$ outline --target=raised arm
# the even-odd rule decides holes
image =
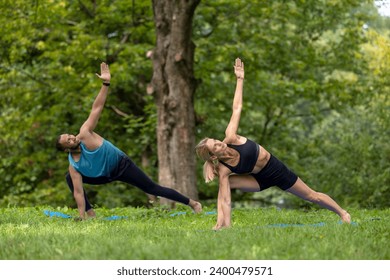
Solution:
[[[93,105],[92,104],[92,109],[88,118],[84,123],[80,129],[80,133],[85,132],[87,132],[92,133],[94,130],[97,124],[104,107],[106,100],[108,92],[108,86],[110,82],[111,77],[109,68],[107,64],[103,62],[100,67],[101,67],[101,73],[100,75],[96,73],[96,74],[99,78],[103,80],[103,84],[101,88],[99,93],[95,99]]]
[[[232,111],[232,115],[229,123],[225,131],[225,142],[234,142],[237,137],[237,132],[239,124],[242,108],[244,75],[244,64],[239,57],[235,61],[234,70],[237,80],[235,92],[233,102]]]

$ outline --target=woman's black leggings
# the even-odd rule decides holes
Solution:
[[[188,205],[190,200],[186,197],[175,190],[165,187],[161,186],[154,182],[128,157],[124,156],[120,162],[117,170],[115,170],[113,176],[105,177],[98,177],[94,178],[90,177],[82,176],[83,183],[94,185],[98,185],[105,184],[115,181],[121,181],[132,185],[137,187],[145,192],[149,194],[166,198]],[[74,188],[72,180],[69,172],[66,176],[66,180],[69,187],[72,193],[74,192]],[[84,195],[86,207],[86,211],[90,210],[92,207],[88,200],[85,190],[84,191]]]

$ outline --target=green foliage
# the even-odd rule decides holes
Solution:
[[[372,107],[355,107],[344,113],[345,118],[340,118],[340,115],[335,113],[330,116],[322,124],[315,128],[312,135],[305,144],[309,147],[314,156],[305,163],[306,169],[304,173],[311,182],[326,192],[331,193],[343,200],[345,205],[350,205],[366,207],[390,207],[390,174],[390,146],[388,142],[390,129],[389,124],[384,117],[383,112],[389,112],[390,106],[379,103]],[[319,144],[317,139],[327,139]]]
[[[375,32],[369,31],[367,37],[371,40],[363,49],[370,62],[369,66],[370,72],[375,74],[371,78],[366,87],[367,91],[364,100],[361,105],[345,106],[344,110],[339,112],[332,111],[323,121],[316,124],[311,131],[310,135],[303,135],[297,140],[301,143],[297,154],[308,154],[308,157],[303,157],[301,167],[295,166],[309,184],[315,188],[330,194],[346,205],[357,205],[365,207],[389,207],[390,187],[390,146],[388,140],[390,136],[389,117],[390,108],[389,97],[390,88],[387,81],[390,73],[389,62],[390,48],[389,40]],[[295,160],[299,160],[298,155]]]
[[[340,188],[333,193],[334,182],[344,186],[340,177],[333,177],[333,181],[317,182],[318,174],[328,172],[328,178],[334,173],[317,165],[316,159],[319,155],[314,149],[321,150],[328,140],[326,135],[318,133],[320,126],[335,114],[347,123],[358,121],[348,113],[348,108],[361,107],[371,100],[383,98],[388,92],[388,70],[372,71],[373,64],[390,64],[387,54],[388,40],[381,44],[373,39],[375,32],[371,27],[365,27],[365,23],[374,23],[378,18],[371,1],[266,1],[247,1],[241,2],[225,0],[202,3],[199,8],[198,15],[194,21],[195,27],[194,34],[197,45],[197,75],[200,79],[195,106],[198,114],[197,138],[212,137],[222,140],[230,115],[235,83],[232,65],[235,57],[241,57],[245,64],[244,106],[240,124],[239,133],[256,140],[268,150],[280,158],[306,181],[315,183],[309,185],[318,190],[326,190],[332,196],[337,194],[337,200],[347,205],[363,202],[363,188],[357,191]],[[282,201],[288,204],[304,204],[276,190],[256,194],[246,194],[244,198],[258,200],[262,203]],[[351,158],[347,151],[331,161],[335,170],[352,166],[344,163]],[[369,206],[387,207],[388,203],[382,200],[373,199]],[[205,194],[216,187],[202,184],[200,188]],[[387,150],[386,132],[377,130]],[[377,116],[374,109],[369,109],[373,117],[385,122],[384,116]],[[379,159],[372,156],[367,163],[375,167]],[[390,175],[385,172],[379,182],[388,182]],[[387,187],[379,188],[378,192],[386,197]],[[359,142],[359,148],[368,152],[370,148]],[[367,45],[376,49],[375,55],[367,51]],[[241,199],[243,195],[235,193],[235,199]],[[338,129],[332,133],[349,133]],[[376,185],[366,181],[372,190]],[[343,148],[351,143],[343,142]],[[349,195],[340,197],[340,192]],[[377,57],[382,50],[381,60]],[[356,132],[350,131],[350,138]],[[368,130],[363,132],[369,138]]]
[[[285,128],[285,133],[289,134],[291,127],[286,126],[290,119],[304,114],[320,117],[320,111],[335,108],[342,109],[342,105],[348,102],[353,103],[364,91],[364,83],[367,72],[366,64],[359,46],[366,41],[362,27],[368,16],[356,9],[363,1],[349,1],[347,5],[341,1],[274,1],[270,3],[262,1],[239,2],[235,1],[215,1],[199,6],[198,16],[195,20],[195,39],[198,44],[197,60],[198,68],[198,76],[202,82],[197,93],[196,105],[202,120],[210,110],[219,117],[207,118],[207,131],[223,132],[230,117],[232,97],[234,90],[234,77],[232,65],[235,57],[240,56],[246,65],[246,81],[244,91],[244,110],[240,128],[246,135],[254,137],[265,144],[272,143],[275,147],[275,141]],[[298,108],[302,103],[307,104],[304,108]],[[220,125],[221,119],[226,121]]]
[[[70,133],[77,134],[79,128],[88,116],[93,100],[100,88],[100,82],[93,74],[99,70],[100,61],[107,61],[110,65],[112,76],[111,94],[107,103],[107,107],[102,116],[98,129],[107,139],[114,138],[114,142],[137,161],[138,153],[131,134],[126,134],[127,119],[115,112],[119,111],[145,120],[148,125],[153,126],[153,115],[143,112],[151,107],[152,101],[150,97],[145,96],[145,89],[151,73],[151,64],[145,54],[153,45],[152,17],[150,4],[145,1],[141,3],[124,2],[114,5],[107,1],[100,1],[96,6],[78,1],[50,1],[38,2],[14,1],[13,4],[2,2],[1,11],[8,16],[5,20],[2,16],[6,31],[1,41],[0,88],[5,93],[0,96],[1,106],[0,132],[2,145],[0,175],[2,175],[0,191],[0,197],[4,198],[2,204],[30,205],[40,203],[52,203],[56,205],[66,203],[63,197],[71,196],[63,180],[67,167],[66,154],[61,155],[53,149],[56,138],[60,133]],[[150,133],[142,140],[148,146],[154,142],[155,137]],[[134,196],[139,197],[136,191]]]
[[[388,126],[389,60],[388,19],[379,17],[371,1],[350,0],[346,1],[247,1],[218,0],[200,2],[193,21],[193,39],[196,49],[194,70],[198,83],[194,104],[197,114],[196,138],[211,137],[222,138],[230,116],[234,86],[233,62],[238,55],[245,62],[246,76],[244,91],[244,105],[239,132],[257,141],[284,161],[315,189],[326,192],[344,204],[371,207],[388,207],[389,176],[388,167]],[[145,54],[155,46],[152,1],[41,1],[5,0],[0,2],[2,37],[0,41],[0,185],[0,205],[16,205],[23,206],[46,204],[56,206],[75,205],[64,180],[67,167],[66,154],[60,154],[53,148],[56,137],[62,133],[76,133],[87,117],[94,98],[101,86],[94,74],[103,60],[109,63],[112,74],[110,94],[97,130],[124,151],[152,177],[157,179],[156,124],[156,110],[152,97],[145,92],[152,75],[152,64]],[[93,204],[109,207],[146,204],[147,199],[138,189],[117,183],[102,187],[85,186]],[[234,200],[256,199],[265,204],[283,200],[292,205],[291,197],[272,190],[254,195],[234,192]],[[202,162],[198,162],[197,169],[200,198],[215,200],[218,185],[214,183],[207,185],[201,179]],[[336,172],[349,175],[337,176]],[[292,200],[295,205],[302,203]]]
[[[0,259],[26,260],[240,260],[387,260],[390,256],[390,251],[387,245],[389,237],[389,210],[351,210],[354,225],[339,224],[335,215],[326,210],[303,212],[296,210],[279,210],[274,208],[260,209],[234,209],[233,214],[234,223],[232,228],[216,232],[211,229],[215,222],[216,214],[196,214],[189,213],[188,208],[180,208],[170,211],[163,208],[148,209],[142,208],[117,208],[111,209],[97,208],[98,218],[81,222],[54,217],[50,218],[44,215],[43,210],[59,211],[76,217],[78,210],[66,208],[54,208],[41,206],[34,208],[0,208]],[[104,219],[113,215],[128,217],[125,219],[108,221]]]

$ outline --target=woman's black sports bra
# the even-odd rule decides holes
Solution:
[[[222,164],[228,168],[234,173],[239,174],[251,173],[256,164],[259,153],[259,145],[249,139],[247,139],[247,141],[243,144],[239,145],[227,144],[227,146],[234,149],[240,154],[240,158],[238,164],[234,167],[231,166],[222,161],[218,161]]]

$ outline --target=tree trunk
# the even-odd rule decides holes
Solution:
[[[153,7],[156,32],[156,47],[152,53],[153,66],[152,90],[156,101],[158,114],[157,130],[159,181],[161,185],[172,188],[193,199],[197,199],[195,157],[194,151],[195,143],[194,135],[195,119],[193,100],[196,84],[193,71],[193,62],[195,46],[191,40],[192,30],[192,21],[195,10],[201,0],[153,0]],[[173,202],[162,199],[161,203],[167,204]]]

